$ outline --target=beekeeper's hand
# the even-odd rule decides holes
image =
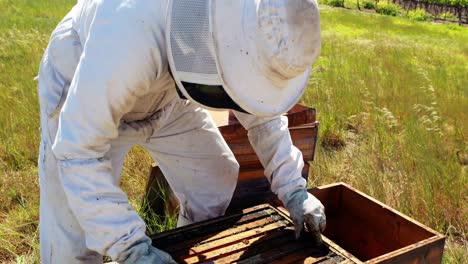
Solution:
[[[290,216],[293,221],[295,228],[295,232],[296,240],[300,235],[304,228],[304,224],[306,225],[309,231],[313,236],[317,245],[322,243],[321,234],[324,230],[326,226],[326,217],[324,211],[324,207],[320,201],[311,194],[307,192],[305,188],[300,189],[296,190],[291,194],[289,196],[289,200],[286,204],[286,207],[290,213]]]
[[[123,263],[124,264],[153,264],[157,263],[166,264],[178,264],[172,258],[169,254],[156,248],[151,245],[149,239],[130,247],[125,253],[129,255]]]

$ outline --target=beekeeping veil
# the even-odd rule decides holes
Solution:
[[[274,116],[286,112],[298,101],[306,88],[312,64],[320,52],[320,31],[318,6],[316,0],[171,0],[168,7],[166,37],[170,68],[179,90],[188,99],[194,101],[209,109],[233,109],[259,116]]]

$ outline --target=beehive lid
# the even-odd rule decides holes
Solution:
[[[337,263],[348,262],[347,258],[326,244],[322,246],[314,246],[311,238],[306,234],[298,240],[294,240],[294,226],[286,214],[268,204],[264,204],[243,210],[239,213],[202,222],[158,234],[152,237],[154,246],[169,253],[179,263],[305,263]]]

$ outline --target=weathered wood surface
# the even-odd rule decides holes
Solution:
[[[269,205],[260,205],[219,218],[198,223],[152,236],[154,245],[171,253],[181,263],[201,263],[205,262],[226,263],[236,262],[245,263],[404,263],[441,263],[445,240],[444,236],[372,198],[342,183],[338,183],[308,190],[325,205],[327,217],[327,227],[323,235],[328,251],[310,245],[312,239],[306,236],[297,242],[293,238],[293,227],[285,210],[277,199],[272,198]]]
[[[224,217],[206,221],[153,236],[153,245],[169,253],[179,263],[259,263],[341,263],[347,259],[329,246],[313,246],[311,237],[306,234],[298,240],[294,240],[294,229],[292,223],[285,214],[269,205],[264,204],[244,210],[243,212]]]
[[[357,258],[368,263],[441,263],[445,240],[444,236],[399,212],[343,183],[338,183],[309,190],[315,196],[323,203],[326,209],[327,221],[327,227],[324,233],[326,237]]]
[[[244,136],[239,136],[240,132],[238,131],[230,131],[227,133],[234,133],[229,135],[221,130],[222,134],[231,150],[232,150],[241,168],[244,169],[260,168],[262,166],[246,135]],[[304,160],[309,161],[314,160],[314,153],[318,127],[317,123],[310,123],[310,124],[289,128],[293,144],[303,152]]]

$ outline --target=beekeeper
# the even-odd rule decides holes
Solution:
[[[319,12],[315,0],[162,0],[158,1],[140,0],[79,0],[53,32],[39,69],[39,94],[41,109],[41,145],[39,163],[40,189],[40,240],[42,263],[101,263],[103,254],[120,263],[173,263],[169,255],[151,246],[151,240],[145,233],[145,224],[129,203],[126,195],[119,186],[122,165],[127,152],[136,144],[143,146],[160,166],[181,204],[179,226],[225,214],[236,185],[238,164],[206,109],[232,109],[248,133],[249,139],[265,168],[265,175],[271,183],[272,189],[289,210],[298,234],[306,223],[312,232],[318,233],[325,228],[324,208],[316,198],[306,192],[306,181],[300,176],[303,164],[301,152],[292,145],[286,118],[280,116],[298,101],[307,85],[311,65],[318,55],[320,48]]]

